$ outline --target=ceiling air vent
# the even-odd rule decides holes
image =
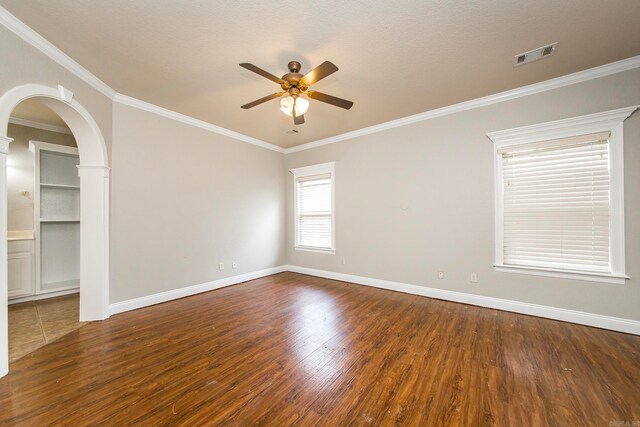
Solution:
[[[529,63],[546,57],[552,56],[556,50],[557,42],[520,54],[516,55],[514,58],[514,67]]]
[[[287,131],[284,133],[291,135],[295,135],[299,133],[299,131],[295,129],[292,129]]]

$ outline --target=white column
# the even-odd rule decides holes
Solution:
[[[7,259],[8,255],[7,242],[7,157],[9,150],[9,143],[14,140],[8,137],[0,136],[0,238],[0,378],[8,373],[9,354],[8,343],[8,286]]]
[[[80,180],[80,209],[81,213],[80,232],[80,321],[99,320],[109,317],[109,298],[108,243],[109,235],[108,231],[109,209],[109,168],[104,166],[78,165]]]

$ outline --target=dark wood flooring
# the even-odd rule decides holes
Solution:
[[[513,425],[603,425],[640,420],[640,337],[636,336],[394,292],[291,273],[284,273],[230,287],[122,314],[87,325],[11,364],[9,376],[0,379],[0,425],[152,425],[402,425]]]

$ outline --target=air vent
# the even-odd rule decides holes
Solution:
[[[295,135],[299,133],[299,131],[295,129],[292,129],[287,131],[284,133],[291,135]]]
[[[553,53],[555,49],[555,46],[551,45],[544,48],[542,52],[542,57],[547,56]]]
[[[520,54],[516,55],[514,58],[514,67],[529,63],[537,60],[551,56],[555,53],[557,44],[557,42]]]

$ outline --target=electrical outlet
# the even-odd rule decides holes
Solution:
[[[224,270],[224,262],[220,262],[218,266],[218,267],[220,271]]]
[[[478,283],[478,278],[477,273],[473,272],[470,276],[470,281],[473,283]]]
[[[342,260],[342,265],[346,265],[347,262],[345,257],[343,257]]]
[[[438,279],[444,279],[444,271],[438,271]]]
[[[235,261],[233,261],[232,266],[233,269],[237,268],[237,262]]]

